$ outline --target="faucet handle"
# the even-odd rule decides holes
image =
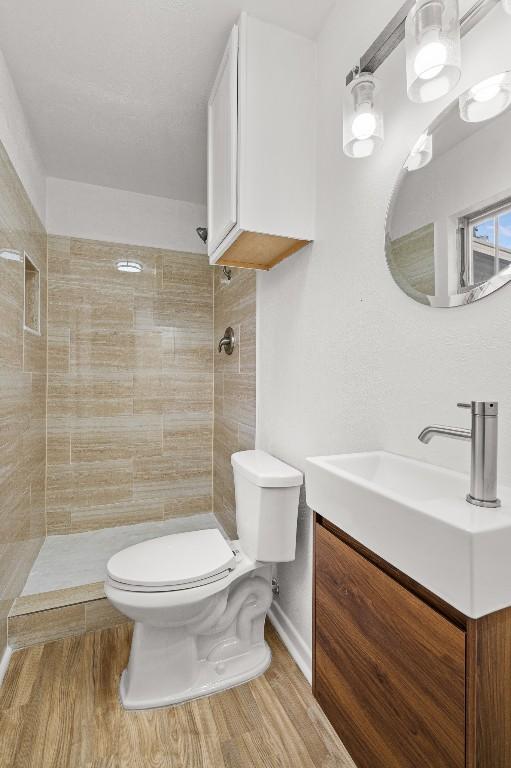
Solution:
[[[457,403],[457,407],[468,409],[471,409],[473,415],[488,416],[498,416],[498,401],[473,401],[470,403]]]

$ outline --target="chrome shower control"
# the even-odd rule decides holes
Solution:
[[[220,354],[223,348],[227,355],[232,355],[234,350],[236,341],[234,332],[232,327],[228,327],[225,331],[223,336],[218,345],[218,351]]]

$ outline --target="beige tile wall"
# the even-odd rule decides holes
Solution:
[[[48,436],[47,521],[49,534],[66,533],[212,511],[213,332],[213,273],[205,256],[52,236],[48,240]],[[145,266],[141,274],[120,273],[115,266],[118,259],[135,259]]]
[[[256,276],[253,270],[233,269],[231,282],[226,281],[221,268],[215,268],[214,291],[214,315],[215,345],[220,340],[227,326],[232,326],[236,335],[237,342],[233,356],[215,352],[215,404],[213,460],[214,512],[230,537],[234,537],[236,533],[234,488],[230,457],[233,452],[254,448],[255,439],[256,373]]]
[[[45,535],[45,438],[46,360],[46,234],[4,150],[0,144],[0,655],[6,645],[7,631],[7,617],[14,599],[19,595]],[[24,278],[23,251],[27,253],[40,272],[41,304],[41,332],[38,336],[23,330]],[[20,261],[6,258],[5,250],[16,251],[21,257]]]

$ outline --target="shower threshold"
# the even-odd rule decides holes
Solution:
[[[110,557],[120,550],[148,539],[176,533],[209,528],[221,527],[212,512],[160,521],[115,527],[80,533],[50,536],[46,538],[30,572],[21,595],[15,601],[8,617],[8,643],[14,649],[20,648],[114,625],[126,621],[126,617],[116,611],[105,598],[103,585],[106,574],[106,565]]]

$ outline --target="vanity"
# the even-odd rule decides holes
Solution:
[[[439,436],[471,441],[471,477],[383,451],[308,458],[306,477],[307,504],[314,512],[313,692],[359,768],[511,768],[511,490],[497,486],[497,403],[491,400],[457,404],[472,411],[472,429],[434,425],[424,428],[418,437],[424,444]],[[505,71],[477,83],[455,99],[426,127],[404,159],[388,206],[385,231],[386,261],[395,285],[417,304],[417,318],[427,311],[466,313],[465,324],[469,328],[471,305],[492,295],[511,282],[511,183],[510,179],[511,71]],[[499,384],[489,378],[477,384],[484,390]],[[481,350],[491,355],[491,344],[481,340]],[[471,367],[467,365],[464,376],[469,383]]]
[[[511,763],[511,497],[501,488],[502,507],[488,510],[465,502],[467,476],[390,453],[378,451],[308,459],[306,474],[307,502],[314,510],[313,692],[359,768],[509,768]]]

